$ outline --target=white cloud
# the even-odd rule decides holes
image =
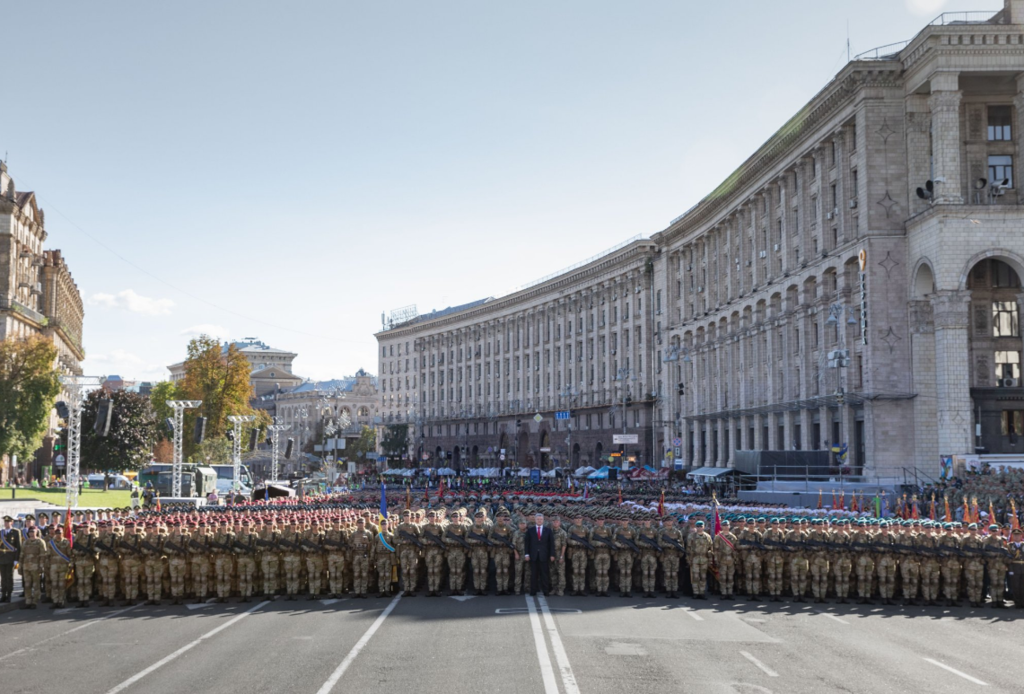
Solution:
[[[133,289],[126,289],[116,294],[96,293],[89,300],[89,304],[126,310],[130,312],[153,316],[167,315],[171,313],[171,308],[175,305],[171,299],[160,299],[147,297],[137,294]]]
[[[914,14],[924,16],[937,16],[947,4],[948,0],[906,0],[906,4],[909,11]]]
[[[164,364],[152,363],[133,353],[123,349],[115,349],[106,354],[90,354],[86,360],[85,371],[103,375],[117,374],[127,379],[149,380],[153,381],[164,380],[168,378],[168,372]]]
[[[183,336],[195,337],[201,335],[205,335],[222,339],[226,339],[230,336],[228,329],[222,326],[214,324],[197,324],[182,330],[179,334]]]

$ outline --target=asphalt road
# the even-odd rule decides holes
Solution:
[[[1020,649],[1024,639],[1024,610],[821,605],[622,598],[520,597],[420,598],[237,603],[176,606],[17,611],[0,615],[0,691],[9,694],[70,691],[76,694],[125,692],[306,693],[365,691],[393,692],[595,694],[655,692],[913,692],[1021,691],[1024,686]]]

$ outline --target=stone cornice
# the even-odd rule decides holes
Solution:
[[[592,263],[554,278],[546,282],[466,310],[436,318],[423,320],[380,332],[375,335],[379,341],[400,337],[407,337],[421,332],[454,329],[456,324],[468,320],[483,322],[500,320],[499,316],[488,315],[493,313],[512,314],[513,318],[541,307],[530,307],[514,308],[518,305],[550,294],[549,301],[558,301],[564,298],[564,292],[581,293],[593,291],[593,286],[578,287],[579,284],[594,281],[602,275],[616,268],[623,272],[635,270],[635,263],[645,262],[651,257],[656,245],[652,240],[639,240],[626,247],[602,257]]]

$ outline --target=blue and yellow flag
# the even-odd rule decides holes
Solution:
[[[385,520],[388,516],[386,496],[386,484],[382,478],[381,483],[381,493],[379,514],[380,516],[380,520]]]

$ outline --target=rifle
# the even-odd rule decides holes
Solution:
[[[399,530],[398,533],[400,537],[411,542],[416,545],[420,549],[424,549],[424,545],[422,543],[418,538],[407,531],[403,530]]]
[[[321,546],[317,544],[306,538],[301,539],[301,547],[309,549],[313,551],[321,551]]]
[[[113,548],[105,544],[101,541],[97,540],[95,544],[95,549],[101,552],[112,552]]]
[[[594,551],[597,549],[586,539],[573,534],[571,532],[568,537],[569,540],[577,542],[582,545],[587,549]]]
[[[494,545],[486,536],[477,534],[471,530],[467,531],[467,537],[483,542],[484,545],[490,547]]]
[[[614,550],[616,549],[613,543],[611,538],[599,535],[593,535],[591,539],[601,543],[608,547],[609,549]]]
[[[256,539],[257,546],[269,548],[273,548],[275,546],[274,542],[266,540],[259,538]]]
[[[207,548],[203,543],[194,538],[190,538],[189,542],[189,546],[197,548],[199,551],[203,551]]]
[[[290,549],[293,551],[299,551],[300,547],[294,543],[281,537],[277,539],[277,543],[281,545],[286,549]]]
[[[337,549],[342,550],[346,549],[345,544],[342,542],[324,538],[323,542],[325,546],[329,547],[333,547]]]
[[[446,548],[442,538],[430,532],[425,531],[423,536],[429,539],[429,541],[435,544],[442,549]]]
[[[126,541],[122,541],[118,549],[125,549],[132,554],[136,555],[140,554],[140,550],[131,543]]]
[[[184,548],[177,545],[169,540],[167,540],[164,545],[165,549],[170,548],[174,553],[179,554],[184,553]]]
[[[852,549],[856,549],[870,553],[877,553],[881,547],[877,545],[870,544],[857,542],[851,542],[849,546]]]
[[[461,537],[452,533],[450,529],[445,533],[445,538],[450,538],[461,544],[464,548],[468,550],[472,550],[472,547]]]
[[[514,546],[512,542],[505,536],[500,534],[494,534],[491,539],[506,547],[514,552],[516,551]]]
[[[640,549],[630,538],[616,535],[615,537],[615,541],[626,545],[627,548],[631,551],[638,554],[640,553]]]
[[[686,552],[685,548],[681,545],[673,538],[663,536],[661,539],[668,544],[682,553],[685,554]]]
[[[655,539],[651,537],[643,535],[640,535],[639,538],[642,542],[648,545],[656,551],[660,553],[662,552],[662,549]]]

